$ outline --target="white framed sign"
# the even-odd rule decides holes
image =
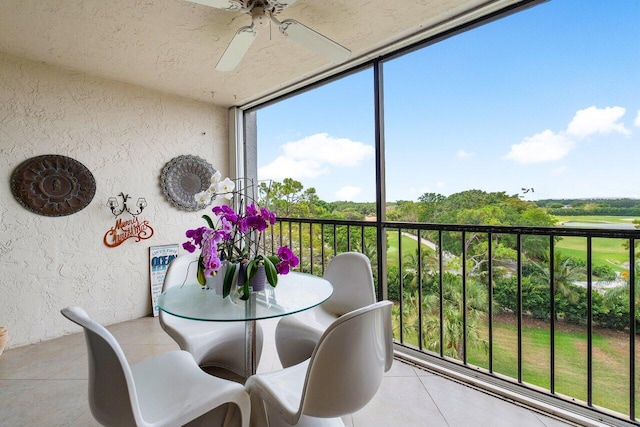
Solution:
[[[152,306],[154,318],[158,316],[157,299],[161,292],[166,271],[171,261],[178,256],[179,244],[170,244],[172,245],[154,246],[150,246],[150,285]]]

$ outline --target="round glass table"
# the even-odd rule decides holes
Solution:
[[[278,275],[278,285],[274,288],[267,284],[264,291],[251,292],[249,300],[243,301],[235,293],[226,298],[211,289],[205,289],[198,284],[187,284],[170,288],[159,296],[157,301],[159,309],[171,315],[194,320],[219,322],[242,321],[246,322],[245,335],[245,373],[247,378],[256,372],[255,360],[256,342],[256,320],[285,316],[306,310],[316,306],[327,300],[332,294],[333,288],[328,280],[305,273],[291,272],[286,275]]]

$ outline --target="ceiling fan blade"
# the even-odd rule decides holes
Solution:
[[[239,10],[242,6],[241,2],[237,0],[186,0],[190,2],[212,7],[221,9],[230,10]]]
[[[280,22],[273,18],[274,22],[278,25],[281,32],[295,42],[300,44],[313,51],[325,57],[334,63],[340,63],[345,61],[350,57],[351,53],[348,49],[306,26],[293,19],[287,19]]]
[[[257,36],[257,32],[253,26],[247,26],[239,29],[221,57],[216,66],[215,69],[219,71],[231,71],[235,69]]]

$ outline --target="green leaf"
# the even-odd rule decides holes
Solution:
[[[202,286],[206,286],[206,278],[204,272],[204,262],[203,255],[200,255],[198,259],[197,268],[197,279],[198,283]]]
[[[250,281],[246,280],[242,288],[243,291],[243,295],[239,298],[242,300],[248,300],[250,295],[249,288],[249,282]]]
[[[223,286],[223,298],[226,298],[230,293],[230,292],[237,267],[237,264],[232,263],[228,263],[224,279]]]
[[[207,223],[209,227],[213,229],[214,227],[214,225],[210,217],[209,216],[205,214],[206,215],[202,215],[202,217]]]
[[[278,279],[277,270],[273,262],[269,258],[265,258],[264,261],[264,266],[267,279],[267,280],[272,287],[276,287]]]
[[[247,266],[247,281],[250,279],[254,276],[258,269],[258,265],[259,259],[255,258],[249,262]]]
[[[201,286],[205,286],[206,282],[206,278],[204,272],[204,267],[201,261],[198,262],[197,277],[198,282]]]

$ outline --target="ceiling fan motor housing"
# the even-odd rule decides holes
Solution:
[[[261,4],[256,4],[251,10],[250,12],[252,19],[253,24],[256,26],[265,26],[269,24],[270,20],[263,5]]]

